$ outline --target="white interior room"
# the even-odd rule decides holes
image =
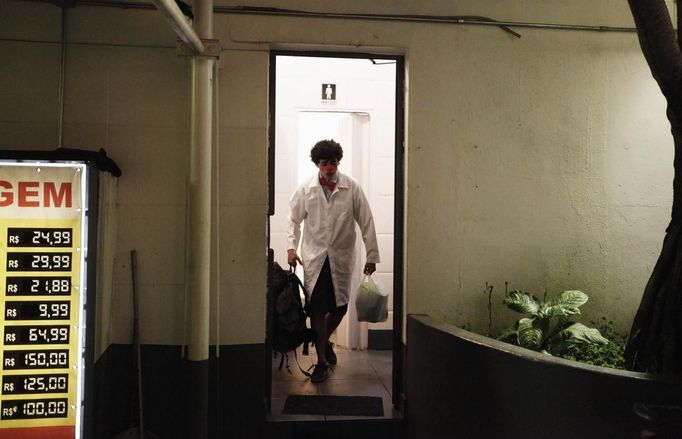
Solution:
[[[271,220],[271,247],[275,253],[275,259],[281,266],[286,267],[288,201],[297,186],[315,174],[317,170],[310,158],[310,149],[320,139],[333,139],[340,142],[345,153],[338,170],[357,180],[364,189],[374,216],[381,260],[373,277],[389,291],[389,317],[386,322],[370,324],[358,322],[354,302],[355,286],[350,300],[348,312],[332,339],[337,345],[352,349],[366,349],[368,345],[368,329],[391,330],[392,324],[394,171],[395,131],[395,99],[396,63],[390,60],[296,56],[276,56],[276,115],[275,214]],[[363,278],[364,248],[358,233],[358,255],[354,272],[354,284],[359,285]],[[335,95],[326,95],[325,88],[330,84],[335,87]],[[301,266],[297,272],[302,279]]]

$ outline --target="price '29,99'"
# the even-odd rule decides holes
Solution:
[[[31,268],[35,269],[46,270],[71,270],[71,254],[32,254]]]
[[[52,252],[39,252],[33,253],[25,252],[11,252],[7,254],[7,271],[70,271],[72,268],[72,253],[60,252],[56,253]]]

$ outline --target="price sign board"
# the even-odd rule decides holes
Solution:
[[[79,163],[52,163],[0,162],[0,313],[0,362],[0,439],[48,438],[73,439],[80,437],[83,393],[83,352],[85,339],[84,312],[86,258],[87,166]]]

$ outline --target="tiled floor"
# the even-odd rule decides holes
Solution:
[[[273,421],[308,420],[314,421],[327,420],[366,419],[377,419],[373,417],[353,417],[306,415],[286,415],[281,413],[287,396],[292,394],[307,395],[379,396],[383,399],[384,414],[383,418],[394,418],[399,415],[394,411],[391,400],[392,382],[392,352],[371,350],[358,351],[335,347],[338,359],[338,365],[330,367],[328,381],[314,385],[299,369],[292,355],[288,355],[291,374],[284,368],[277,370],[281,359],[273,359],[272,368],[272,410],[270,418]],[[298,350],[298,359],[301,366],[304,370],[314,364],[316,357],[311,346],[310,356],[303,356]]]

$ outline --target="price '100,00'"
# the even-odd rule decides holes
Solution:
[[[67,412],[67,403],[64,401],[25,401],[22,408],[24,416],[31,417],[65,416]]]

